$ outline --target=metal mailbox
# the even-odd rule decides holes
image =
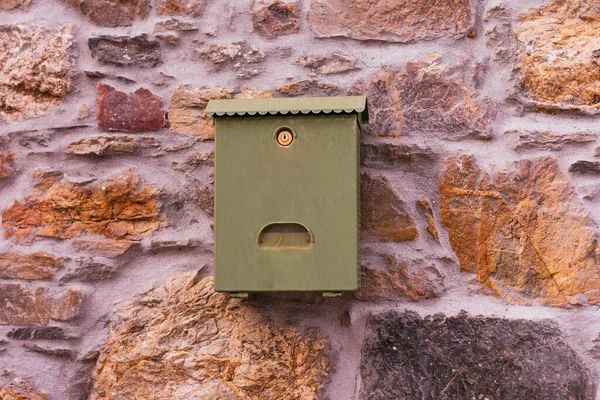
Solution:
[[[215,290],[241,295],[251,292],[276,291],[317,291],[332,293],[356,290],[359,286],[359,184],[360,125],[368,122],[367,99],[361,96],[320,98],[210,100],[205,113],[215,118]]]

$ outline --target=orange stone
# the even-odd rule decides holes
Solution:
[[[62,268],[64,259],[63,257],[57,257],[51,254],[43,252],[28,253],[10,252],[0,254],[0,278],[5,279],[25,279],[32,280],[36,279],[51,280],[58,269]]]
[[[570,304],[598,304],[600,300],[600,250],[596,237],[596,226],[554,158],[546,157],[516,162],[513,167],[504,171],[493,168],[491,175],[478,165],[473,156],[457,155],[447,159],[439,184],[442,223],[448,230],[450,243],[460,262],[461,270],[476,273],[481,290],[513,302],[526,304],[532,300],[554,306],[566,306]]]
[[[88,182],[80,183],[71,181],[58,172],[42,172],[38,170],[35,174],[37,180],[32,194],[22,201],[17,201],[2,213],[2,223],[5,238],[11,238],[15,243],[30,244],[36,236],[41,236],[65,239],[77,237],[83,233],[91,235],[102,235],[109,239],[120,240],[139,240],[148,236],[159,227],[159,204],[157,200],[159,188],[143,184],[140,177],[129,170],[98,183]]]

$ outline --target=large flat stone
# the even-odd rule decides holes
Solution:
[[[285,398],[296,399],[316,399],[329,374],[329,364],[323,350],[328,341],[303,334],[293,326],[274,323],[248,303],[214,291],[211,277],[201,279],[193,272],[171,276],[162,285],[127,303],[119,310],[110,325],[108,337],[100,352],[93,377],[92,400],[111,398],[120,399],[151,398],[155,400],[202,399],[243,399],[280,400]]]
[[[507,301],[528,304],[532,302],[556,306],[566,306],[570,304],[598,304],[600,300],[600,248],[597,241],[596,225],[579,199],[574,189],[560,169],[555,159],[547,157],[518,161],[504,171],[494,167],[490,173],[480,166],[472,155],[456,155],[446,160],[439,184],[441,221],[448,230],[450,243],[460,262],[461,270],[477,274],[482,292],[496,295]]]
[[[404,0],[395,1],[375,0],[311,0],[309,16],[313,31],[317,37],[345,37],[362,40],[377,40],[393,42],[410,42],[422,40],[431,40],[446,36],[457,38],[465,37],[473,23],[471,0],[434,0],[426,1]]]
[[[471,317],[463,313],[456,316],[448,316],[441,314],[423,318],[414,312],[389,312],[369,318],[362,351],[361,371],[362,383],[360,398],[367,400],[411,399],[434,400],[447,400],[486,399],[491,400],[526,399],[530,400],[569,399],[593,400],[595,396],[594,380],[583,362],[562,338],[560,329],[550,321],[511,320],[487,317]]]

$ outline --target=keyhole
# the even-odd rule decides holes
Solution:
[[[279,145],[284,146],[288,146],[292,143],[293,139],[293,136],[291,132],[287,130],[281,130],[277,135],[277,141]]]

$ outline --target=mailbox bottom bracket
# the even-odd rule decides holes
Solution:
[[[229,296],[233,298],[248,298],[248,292],[229,292]],[[333,298],[337,298],[342,297],[342,292],[323,292],[322,295],[324,297]]]

